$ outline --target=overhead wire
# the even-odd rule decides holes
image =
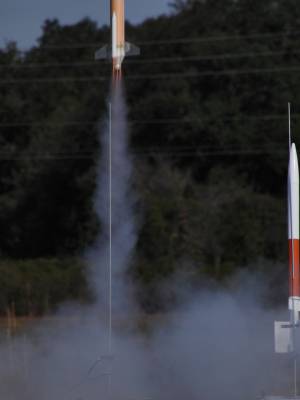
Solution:
[[[19,128],[28,127],[42,127],[57,128],[67,126],[91,126],[97,124],[97,121],[92,122],[68,121],[60,123],[37,122],[27,122],[23,121],[25,122],[6,122],[0,123],[0,127],[7,128],[16,128],[21,127]]]
[[[286,114],[269,114],[271,115],[256,116],[244,115],[242,116],[218,118],[220,117],[212,118],[214,117],[185,118],[186,117],[178,118],[160,119],[158,118],[154,119],[132,120],[128,120],[128,125],[172,125],[183,124],[181,125],[189,124],[202,123],[210,121],[236,122],[241,121],[271,121],[286,120]],[[95,126],[99,124],[98,120],[93,121],[88,121],[84,122],[78,121],[66,121],[61,123],[41,122],[28,121],[20,122],[0,122],[0,128],[12,128],[37,127],[50,128],[69,127],[67,126],[74,127]],[[296,119],[300,118],[300,113],[293,114],[293,118]]]
[[[287,55],[299,55],[300,51],[294,50],[284,51],[273,51],[257,52],[213,54],[209,55],[186,56],[168,57],[162,57],[139,59],[126,59],[125,63],[129,65],[132,64],[167,63],[180,63],[192,61],[199,61],[222,60],[246,58],[269,57],[273,57]],[[71,62],[49,63],[44,62],[36,63],[22,63],[0,64],[0,69],[14,69],[18,70],[56,68],[81,68],[93,66],[98,68],[99,64],[94,61],[83,61],[81,62]]]
[[[258,74],[287,73],[300,73],[300,66],[296,66],[294,67],[283,67],[261,68],[239,69],[228,69],[218,71],[214,70],[208,70],[200,72],[181,73],[172,73],[136,75],[126,75],[126,81],[139,80],[155,80],[178,79],[193,79],[202,77],[217,76],[236,76]],[[69,77],[47,78],[10,79],[0,81],[0,85],[27,84],[40,83],[38,84],[80,82],[84,83],[89,82],[109,82],[110,76],[86,77]]]
[[[208,70],[200,72],[184,73],[159,74],[141,75],[128,75],[126,80],[157,79],[161,79],[184,78],[189,79],[203,76],[234,75],[249,74],[272,73],[298,72],[300,67],[257,68],[251,68],[243,70],[239,69],[223,70],[219,71],[213,70]],[[230,53],[210,55],[183,57],[165,57],[149,59],[144,59],[128,61],[128,63],[176,63],[188,61],[199,61],[220,60],[259,57],[270,57],[288,54],[298,55],[300,51],[267,51],[264,52]],[[15,84],[29,84],[34,83],[45,84],[57,82],[57,83],[78,82],[100,82],[105,81],[109,78],[108,76],[86,77],[58,77],[54,78],[50,77],[42,78],[9,78],[4,80],[0,80],[0,85]],[[66,67],[75,68],[94,66],[95,68],[98,64],[94,62],[87,62],[38,63],[24,64],[13,63],[5,65],[0,65],[0,69],[13,68],[17,70],[23,69],[44,68],[61,68]],[[227,36],[199,38],[187,38],[177,39],[175,40],[181,42],[190,41],[200,41],[225,40],[248,39],[272,37],[292,35],[293,36],[300,34],[300,32],[285,32],[275,34],[269,33],[240,36]],[[73,44],[69,46],[58,46],[58,48],[75,48]],[[157,41],[161,43],[174,42],[174,40],[167,40]],[[141,43],[144,44],[153,42],[150,41]]]
[[[179,38],[173,38],[154,40],[137,41],[137,45],[142,46],[146,46],[170,44],[204,43],[226,41],[250,40],[255,39],[265,39],[279,37],[285,37],[289,36],[294,37],[300,36],[300,31],[284,31],[286,32],[274,33],[269,32],[261,33],[256,33],[245,35],[237,35],[239,34],[231,35],[201,36],[190,38],[189,37]],[[49,45],[51,44],[46,45],[40,44],[38,49],[43,50],[57,50],[74,49],[93,48],[97,48],[105,43],[93,42],[95,43],[90,43],[70,44],[64,43],[66,44],[55,45],[57,44]],[[27,52],[31,50],[31,48],[26,49],[21,49],[20,52]]]
[[[274,33],[269,32],[261,33],[256,33],[245,35],[237,35],[239,34],[231,35],[221,35],[201,37],[187,38],[161,39],[157,40],[145,41],[138,42],[138,45],[142,45],[171,44],[175,44],[184,43],[182,44],[191,43],[205,43],[217,41],[234,41],[241,40],[264,39],[277,37],[296,36],[300,36],[300,31],[284,31],[286,32]]]
[[[162,147],[142,148],[132,148],[132,155],[138,157],[161,156],[168,156],[176,158],[195,157],[231,156],[246,155],[263,155],[267,154],[280,155],[286,155],[286,152],[283,148],[282,144],[278,145],[269,146],[268,148],[254,147],[248,149],[244,149],[236,147],[222,147],[224,148],[209,146],[200,146],[196,147],[189,146],[183,147],[177,146],[177,149],[175,146],[163,149]],[[80,160],[94,159],[95,153],[90,151],[82,152],[84,151],[63,153],[27,153],[27,154],[7,152],[2,151],[0,154],[0,160],[4,161],[19,160]]]
[[[162,79],[193,78],[209,76],[274,73],[295,72],[300,72],[300,67],[281,67],[263,68],[220,70],[222,71],[209,70],[192,73],[183,73],[159,74],[127,76],[128,80],[151,79]],[[264,38],[291,36],[299,36],[300,32],[284,32],[275,34],[267,33],[262,34],[222,36],[208,37],[174,39],[140,42],[140,45],[188,43],[202,43],[214,41],[245,40]],[[229,59],[247,57],[268,57],[287,54],[288,51],[269,51],[265,52],[231,53],[201,56],[161,58],[153,59],[135,60],[131,63],[176,62],[207,60]],[[174,152],[174,150],[165,152],[156,150],[147,149],[142,152],[134,152],[135,155],[170,155],[178,157],[187,157],[223,155],[253,154],[267,154],[269,150],[222,150],[205,152],[196,150],[184,150]],[[1,80],[0,84],[39,83],[68,82],[102,82],[108,80],[107,76],[100,77],[73,77],[51,78],[17,79]],[[59,66],[72,67],[77,66],[84,67],[90,65],[98,65],[93,62],[82,62],[80,63],[50,63],[32,64],[0,66],[2,68],[11,67],[20,68],[55,67]],[[85,122],[69,121],[62,124],[26,123],[0,123],[0,127],[35,126],[77,126],[92,125],[97,122]],[[57,155],[45,154],[37,156],[29,156],[30,159],[38,157],[38,159],[55,160],[59,159],[63,160],[70,159],[84,159],[92,157],[88,154],[64,155]],[[99,46],[99,44],[82,44],[80,45],[41,46],[40,49],[74,49],[94,47]],[[165,124],[178,123],[178,120],[148,121],[131,121],[135,124]],[[9,158],[0,153],[0,160],[10,160],[13,158]],[[269,116],[270,119],[278,119],[285,118],[285,116]],[[271,153],[281,154],[283,150],[276,150],[272,149]],[[294,51],[288,54],[300,54],[300,51]],[[192,123],[189,120],[179,121],[182,123]],[[268,116],[264,116],[263,119],[268,119]],[[199,121],[204,122],[200,118]]]
[[[136,158],[145,157],[150,157],[161,156],[175,158],[193,158],[206,157],[237,156],[242,155],[247,156],[252,156],[275,155],[284,156],[285,152],[282,150],[274,150],[270,151],[264,150],[250,151],[244,150],[246,151],[233,151],[197,152],[173,153],[165,152],[132,153]],[[0,161],[28,161],[32,160],[45,161],[60,161],[89,160],[93,159],[93,156],[52,156],[44,155],[27,157],[29,156],[11,156],[6,156],[0,157]]]

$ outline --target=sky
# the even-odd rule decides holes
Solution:
[[[34,45],[36,40],[41,34],[41,27],[45,19],[54,18],[58,18],[62,24],[72,24],[80,20],[85,17],[89,17],[97,22],[101,25],[109,22],[109,0],[11,0],[0,0],[1,4],[0,9],[0,47],[4,46],[7,42],[14,40],[18,43],[18,47],[26,49]],[[170,0],[125,0],[126,8],[126,19],[133,23],[138,23],[149,17],[156,16],[169,12],[168,4]]]

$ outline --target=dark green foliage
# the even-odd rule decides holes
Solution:
[[[186,270],[201,279],[207,276],[222,281],[240,268],[259,269],[269,270],[275,261],[279,264],[286,261],[285,193],[287,166],[287,102],[292,101],[294,111],[300,108],[299,31],[300,9],[296,0],[188,0],[172,2],[172,15],[148,20],[137,27],[127,24],[127,39],[141,46],[141,59],[126,60],[124,70],[131,134],[131,149],[134,155],[138,214],[141,222],[135,261],[130,270],[143,305],[151,309],[159,308],[159,296],[153,300],[161,284],[179,271]],[[46,21],[37,46],[23,55],[13,43],[0,51],[1,76],[0,90],[0,253],[4,259],[38,259],[46,257],[77,257],[92,243],[101,227],[92,208],[96,176],[96,164],[100,151],[97,124],[105,115],[105,104],[110,82],[110,63],[93,63],[94,51],[109,39],[109,27],[98,29],[94,22],[86,19],[76,25],[64,27],[56,20]],[[16,262],[9,264],[17,288],[22,285]],[[297,143],[298,116],[294,115],[293,126]],[[51,269],[42,267],[46,274],[51,281]],[[7,295],[3,295],[2,312],[6,300]],[[62,299],[58,294],[54,304]]]
[[[68,300],[86,301],[88,297],[84,266],[83,264],[74,259],[38,259],[34,260],[21,260],[17,261],[7,260],[0,261],[0,306],[1,314],[14,310],[17,315],[26,315],[37,316],[54,311],[61,302]]]

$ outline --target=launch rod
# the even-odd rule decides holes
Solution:
[[[112,339],[112,106],[109,102],[109,269],[108,296],[109,316],[109,320],[108,345],[109,355],[111,355]]]
[[[289,101],[288,106],[288,117],[289,133],[289,150],[291,147],[292,142],[291,135],[291,104]]]
[[[294,395],[295,399],[297,396],[297,390],[298,392],[297,387],[297,360],[296,355],[295,353],[294,360]]]
[[[111,363],[112,345],[112,105],[110,101],[109,106],[109,144],[108,148],[109,152],[109,267],[108,290],[108,309],[109,314],[108,327],[108,347],[109,363]],[[112,381],[111,372],[111,364],[109,364],[108,378],[107,385],[107,399],[110,400],[111,396],[111,379]]]

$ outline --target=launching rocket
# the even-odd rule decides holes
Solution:
[[[121,77],[121,71],[122,63],[126,55],[127,56],[134,56],[140,54],[140,49],[136,46],[125,41],[125,13],[124,0],[111,0],[111,45],[107,45],[98,50],[95,54],[96,60],[105,59],[112,59],[113,77]]]

